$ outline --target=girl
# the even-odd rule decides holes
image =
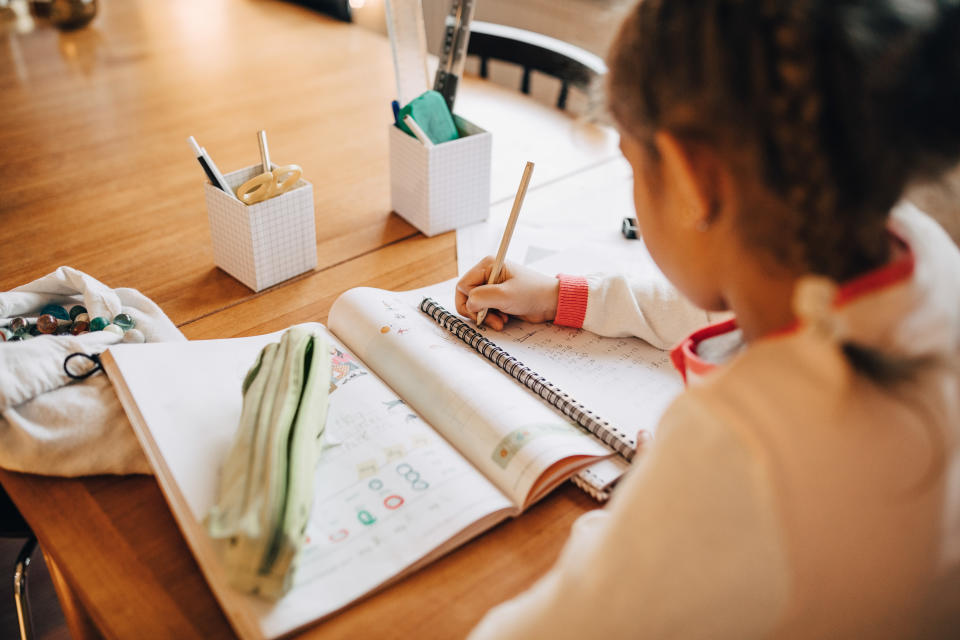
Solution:
[[[608,507],[581,516],[555,566],[527,592],[491,611],[472,634],[476,638],[588,637],[817,638],[945,637],[960,630],[960,390],[956,366],[960,343],[960,254],[940,227],[908,203],[897,203],[908,184],[937,177],[960,158],[960,0],[642,0],[622,26],[610,56],[609,105],[621,131],[622,150],[634,169],[634,203],[647,248],[668,278],[697,308],[732,312],[735,319],[697,331],[672,353],[689,387],[664,414],[654,442],[622,481]],[[488,322],[497,330],[511,317],[576,326],[611,336],[636,335],[664,347],[696,313],[676,295],[619,277],[547,277],[510,264],[503,284],[484,286],[491,262],[487,258],[458,282],[456,307],[467,316],[492,307]]]

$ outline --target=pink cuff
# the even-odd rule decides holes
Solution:
[[[562,274],[556,276],[559,281],[559,291],[557,311],[554,324],[568,327],[581,328],[585,317],[588,299],[588,287],[586,278],[581,276],[573,276]]]

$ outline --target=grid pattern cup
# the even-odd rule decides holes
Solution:
[[[454,119],[461,137],[455,140],[436,145],[429,149],[393,125],[389,126],[391,193],[392,209],[426,235],[431,236],[484,220],[489,214],[490,196],[492,134],[455,114]]]
[[[205,193],[215,264],[254,291],[259,291],[317,267],[317,257],[312,185],[301,178],[289,191],[253,205],[247,205],[210,184],[205,183]],[[225,175],[226,182],[234,191],[242,184],[262,171],[261,165],[257,164]]]

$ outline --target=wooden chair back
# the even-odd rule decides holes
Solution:
[[[531,72],[536,71],[560,79],[561,87],[556,104],[558,109],[565,109],[570,86],[586,92],[595,80],[606,73],[606,66],[600,57],[569,43],[526,30],[479,21],[472,21],[468,46],[468,54],[480,57],[480,76],[487,79],[489,73],[488,62],[493,59],[516,64],[522,67],[523,73],[520,90],[525,94],[529,94]]]

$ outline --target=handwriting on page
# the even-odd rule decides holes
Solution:
[[[500,332],[482,327],[483,336],[561,389],[567,391],[581,403],[618,427],[631,438],[636,434],[638,443],[649,437],[670,401],[682,390],[682,381],[670,364],[669,354],[635,338],[606,338],[586,331],[543,324],[521,322],[514,319]],[[459,340],[444,328],[434,324],[429,330],[448,348],[462,348]],[[411,292],[407,304],[416,304],[423,292]],[[440,296],[439,304],[444,305],[444,298]]]
[[[582,330],[513,321],[501,332],[486,330],[485,336],[561,388],[570,390],[577,400],[619,426],[632,435],[642,430],[651,433],[666,406],[682,389],[682,381],[670,364],[669,355],[636,338],[606,338]]]
[[[522,504],[528,499],[530,490],[550,464],[580,456],[607,456],[610,452],[571,419],[526,390],[492,363],[461,343],[422,312],[408,293],[396,293],[370,289],[355,289],[342,297],[331,313],[331,324],[340,336],[413,408],[509,497],[516,504]],[[513,441],[507,437],[514,431],[518,435]],[[540,425],[551,425],[549,430],[537,429]]]

